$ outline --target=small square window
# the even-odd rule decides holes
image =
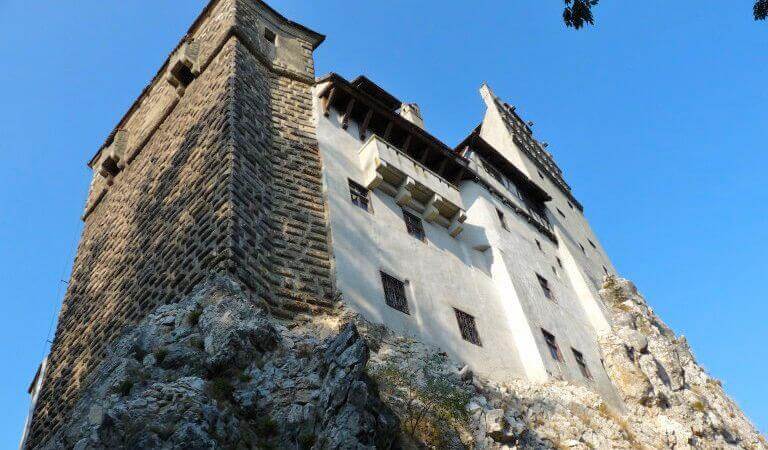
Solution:
[[[424,228],[422,219],[414,214],[411,213],[403,209],[403,216],[407,231],[410,235],[423,242],[427,241],[426,240],[426,236]]]
[[[478,346],[482,346],[476,325],[475,318],[471,315],[457,309],[454,309],[461,335],[464,340]]]
[[[410,314],[405,291],[405,284],[398,279],[388,274],[381,272],[382,283],[385,295],[385,301],[387,305],[405,314]]]
[[[264,38],[269,42],[274,45],[276,42],[276,33],[268,28],[265,28],[264,33]]]
[[[563,362],[563,358],[558,346],[554,335],[543,329],[541,329],[543,335],[547,346],[551,356],[554,360],[559,362]]]
[[[370,191],[366,188],[359,184],[349,179],[349,186],[351,199],[352,203],[356,205],[365,211],[372,212],[371,204],[370,199]]]
[[[554,301],[556,300],[548,281],[545,278],[538,274],[536,274],[539,283],[546,298],[550,300]]]
[[[496,209],[499,220],[503,229],[508,231],[508,228],[505,219],[504,213],[502,212],[498,209]]]
[[[582,353],[572,348],[573,354],[582,375],[587,379],[594,379],[587,365]]]

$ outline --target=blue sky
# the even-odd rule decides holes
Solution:
[[[380,2],[274,0],[270,3],[289,17],[329,36],[316,54],[318,74],[334,71],[351,78],[362,72],[405,101],[419,102],[430,132],[454,145],[482,118],[483,106],[476,89],[485,81],[535,125],[537,137],[548,142],[597,233],[622,274],[635,281],[665,322],[689,339],[700,362],[716,376],[764,433],[768,430],[768,393],[763,380],[768,367],[765,284],[768,231],[766,168],[768,24],[751,21],[751,0],[603,1],[597,11],[598,27],[578,32],[563,27],[560,0],[392,1]],[[205,4],[200,0],[110,2],[86,0],[76,2],[0,0],[0,43],[2,100],[0,110],[0,289],[4,311],[0,316],[0,360],[4,362],[0,401],[6,418],[0,422],[0,448],[17,444],[28,404],[25,391],[45,350],[51,319],[58,309],[80,231],[79,218],[90,177],[85,165]]]

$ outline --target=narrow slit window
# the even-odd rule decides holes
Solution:
[[[561,259],[558,256],[556,259],[558,267],[563,268],[563,264]]]
[[[277,44],[276,43],[276,33],[273,31],[267,28],[265,28],[264,32],[264,36],[265,40],[266,40],[273,45]]]
[[[559,277],[559,274],[557,268],[555,266],[551,266],[552,271],[555,276]]]
[[[586,250],[584,246],[580,243],[579,242],[579,246],[582,252],[582,253],[586,255]]]
[[[563,362],[563,358],[556,340],[555,336],[547,331],[543,329],[541,329],[543,335],[547,346],[551,356],[555,361],[559,362]]]
[[[352,203],[364,210],[368,212],[372,212],[371,204],[370,199],[370,191],[366,188],[359,184],[349,179],[349,186],[351,199]]]
[[[502,212],[498,209],[496,209],[497,214],[500,222],[503,229],[508,231],[508,229],[505,218],[504,213]]]
[[[562,210],[561,210],[558,208],[555,209],[557,210],[558,214],[564,218],[566,217]]]
[[[482,346],[482,345],[477,328],[475,318],[471,315],[457,309],[454,309],[461,335],[464,340],[478,346]]]
[[[551,288],[547,279],[538,274],[536,274],[539,283],[546,298],[550,300],[554,301],[556,300]]]
[[[586,379],[594,379],[587,365],[584,357],[582,353],[572,348],[572,351],[580,371]]]
[[[384,291],[386,304],[392,308],[397,310],[405,314],[410,314],[405,289],[405,284],[398,279],[388,274],[381,272],[382,283]]]
[[[570,209],[574,209],[574,206],[573,205],[569,200],[568,205]]]
[[[537,246],[538,249],[543,252],[543,248],[541,243],[538,239],[536,240],[535,241],[535,242]]]
[[[426,234],[424,229],[423,222],[421,218],[403,209],[403,216],[407,231],[410,235],[419,240],[426,243]]]
[[[603,265],[602,268],[605,274],[605,275],[609,275],[609,272],[606,266]]]
[[[588,241],[589,243],[592,248],[597,249],[597,248],[596,244],[592,241],[588,239]]]

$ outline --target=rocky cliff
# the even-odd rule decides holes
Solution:
[[[128,332],[111,350],[76,409],[69,423],[45,448],[107,449],[312,448],[598,448],[727,448],[766,449],[766,441],[711,377],[697,364],[684,338],[679,338],[661,322],[628,280],[607,279],[602,294],[615,327],[600,337],[605,367],[625,405],[620,410],[609,406],[586,385],[579,386],[558,380],[539,385],[521,381],[496,385],[480,378],[436,349],[392,333],[344,311],[328,316],[301,319],[290,323],[276,321],[251,304],[233,281],[218,279],[201,286],[188,300],[162,307]]]

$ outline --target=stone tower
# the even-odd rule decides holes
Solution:
[[[242,284],[254,299],[279,318],[318,311],[331,305],[334,290],[318,148],[312,115],[313,51],[325,37],[285,18],[259,0],[212,0],[88,165],[94,173],[83,219],[85,224],[26,446],[34,449],[58,430],[88,382],[88,376],[104,357],[106,347],[124,330],[160,304],[174,302],[212,274],[226,273]]]

